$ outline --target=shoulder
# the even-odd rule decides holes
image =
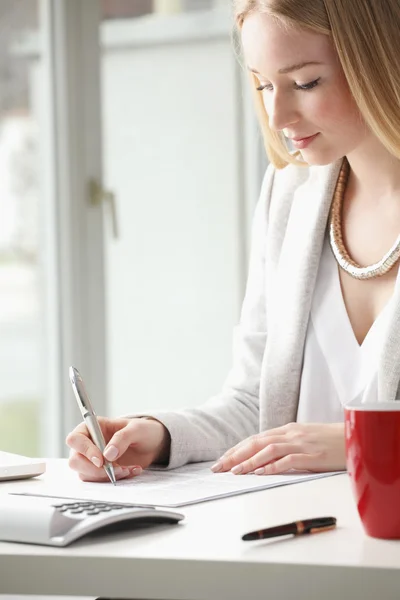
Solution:
[[[322,203],[331,194],[329,190],[336,177],[340,162],[324,166],[308,166],[289,164],[283,169],[277,169],[272,165],[268,166],[264,178],[259,201],[256,213],[260,234],[264,239],[268,238],[268,243],[273,256],[278,257],[283,240],[286,234],[287,227],[297,190],[303,186],[308,186],[309,190],[305,190],[305,194],[317,192]],[[307,218],[307,211],[304,211],[304,218]]]
[[[259,201],[258,212],[263,214],[264,218],[268,221],[271,213],[277,212],[282,215],[287,214],[290,210],[294,195],[297,189],[309,179],[310,175],[310,170],[316,168],[307,166],[290,164],[282,169],[278,169],[271,164],[267,168],[263,180]]]
[[[320,166],[314,166],[290,164],[282,169],[278,169],[271,164],[267,168],[263,181],[260,198],[264,205],[264,212],[266,208],[268,214],[274,207],[282,209],[286,212],[284,207],[290,208],[292,204],[294,195],[297,189],[304,185],[317,186],[318,189],[323,190],[326,184],[336,181],[341,162],[341,160],[331,164]]]
[[[286,198],[289,202],[297,188],[309,179],[311,169],[319,168],[300,165],[289,164],[283,169],[277,169],[271,165],[266,170],[271,169],[273,177],[273,186],[271,189],[271,196],[277,197],[283,202]]]

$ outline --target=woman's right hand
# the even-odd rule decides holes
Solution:
[[[103,468],[105,458],[113,463],[116,479],[121,479],[138,475],[152,463],[162,463],[168,461],[170,445],[170,435],[167,429],[161,422],[151,418],[117,418],[113,419],[102,417],[97,418],[106,443],[104,456],[91,439],[85,423],[80,424],[66,437],[66,443],[71,449],[69,461],[69,466],[78,473],[81,480],[95,482],[105,482],[109,480]]]

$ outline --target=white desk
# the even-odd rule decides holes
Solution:
[[[169,600],[306,600],[361,599],[398,600],[400,596],[400,542],[369,539],[363,532],[351,494],[348,475],[341,475],[328,478],[214,501],[183,508],[187,518],[183,524],[124,534],[118,534],[90,541],[81,540],[64,549],[40,546],[0,543],[0,594],[56,595]],[[337,516],[338,528],[329,532],[296,538],[284,538],[259,542],[241,542],[241,534],[251,530],[298,519],[328,515]],[[51,477],[54,467],[64,470],[66,478],[72,475],[65,461],[52,461],[46,477]],[[28,482],[0,483],[0,493],[15,489]],[[31,480],[32,491],[40,492],[41,481]]]

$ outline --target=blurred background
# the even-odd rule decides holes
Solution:
[[[251,220],[266,163],[245,74],[238,58],[230,0],[0,0],[0,449],[32,456],[65,456],[65,434],[80,421],[68,379],[68,366],[73,363],[81,371],[97,413],[113,416],[159,408],[172,409],[199,404],[218,392],[231,365],[232,329],[238,320],[246,282]]]

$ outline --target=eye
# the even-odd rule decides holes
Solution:
[[[302,85],[294,83],[294,88],[297,90],[307,91],[312,89],[318,85],[320,80],[320,78],[317,79],[313,81]],[[261,91],[266,90],[270,91],[274,90],[272,84],[263,84],[265,85],[261,85],[256,88],[257,91]]]
[[[320,80],[320,78],[317,79],[309,83],[303,85],[295,84],[296,89],[305,91],[310,90],[317,86]]]
[[[269,91],[271,91],[273,90],[273,86],[270,84],[261,85],[263,84],[259,85],[261,86],[256,87],[257,92],[258,91],[262,91],[266,89]]]

